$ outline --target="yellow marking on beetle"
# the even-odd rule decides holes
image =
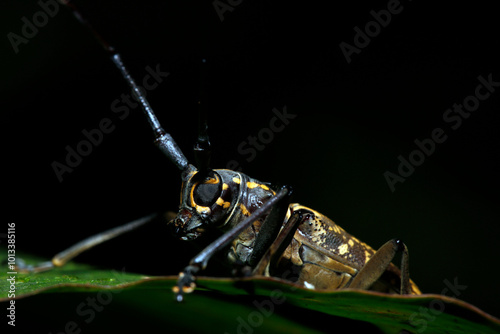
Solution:
[[[274,195],[276,195],[276,192],[271,189],[267,186],[263,184],[261,184],[254,182],[247,182],[247,186],[249,189],[253,189],[254,188],[259,187],[267,191],[273,192],[271,193]]]
[[[228,184],[224,183],[223,184],[222,189],[225,190],[229,189],[228,188]]]
[[[191,171],[188,175],[188,179],[190,179],[197,173],[199,172],[196,171]]]
[[[349,247],[348,246],[347,244],[342,244],[342,245],[338,247],[338,251],[339,255],[343,255],[348,252]]]
[[[240,208],[243,214],[243,215],[248,216],[250,216],[250,212],[248,210],[244,205],[240,203]]]
[[[194,200],[194,196],[193,195],[195,187],[195,185],[191,187],[190,192],[190,198],[191,206],[196,207],[197,205]]]
[[[251,189],[255,188],[260,185],[254,182],[249,182],[251,181],[247,182],[247,186],[250,190]]]
[[[371,257],[371,253],[367,250],[365,250],[365,265]]]
[[[223,207],[224,208],[228,208],[230,206],[230,202],[225,201],[221,198],[219,197],[216,202],[217,205],[218,203],[218,205]]]
[[[247,182],[247,186],[249,189],[253,189],[254,188],[259,187],[263,189],[268,191],[270,190],[269,187],[263,184],[261,184],[254,182],[249,182],[251,181]]]
[[[210,208],[205,206],[195,205],[196,211],[200,214],[210,214],[211,212]]]
[[[334,226],[329,226],[329,230],[331,231],[332,229],[335,234],[340,234],[341,232],[338,227],[337,225],[332,225]]]
[[[218,184],[219,182],[219,178],[217,177],[215,178],[209,178],[209,179],[204,181],[203,183],[208,184]]]
[[[235,177],[231,180],[234,182],[238,184],[240,184],[241,181],[240,178],[237,178]]]
[[[354,242],[351,238],[348,242],[349,246],[352,247],[354,246]]]

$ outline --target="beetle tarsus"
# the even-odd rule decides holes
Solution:
[[[190,265],[185,268],[183,272],[180,271],[178,280],[177,285],[173,287],[173,291],[176,295],[176,299],[179,303],[183,301],[183,295],[192,292],[196,287],[194,274],[198,272],[200,268],[194,265]]]
[[[252,272],[253,270],[251,266],[247,265],[241,261],[237,261],[234,265],[234,269],[232,271],[232,275],[236,277],[248,277],[252,276],[253,273]]]
[[[53,268],[54,268],[54,264],[50,261],[47,261],[39,263],[35,265],[30,265],[20,258],[16,259],[15,271],[21,273],[29,273],[29,274],[42,272],[47,271]],[[2,265],[6,264],[7,263],[2,263]]]

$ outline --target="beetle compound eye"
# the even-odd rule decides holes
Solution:
[[[220,184],[208,183],[202,183],[198,184],[194,190],[193,197],[196,204],[203,206],[209,206],[213,204],[220,195]]]

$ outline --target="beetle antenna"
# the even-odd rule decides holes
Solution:
[[[194,155],[198,171],[203,175],[208,175],[210,172],[211,145],[209,140],[208,131],[207,108],[206,90],[205,89],[207,60],[203,58],[200,63],[200,91],[198,101],[198,136],[194,146]]]
[[[64,5],[71,9],[76,19],[90,31],[98,41],[105,51],[109,54],[112,61],[119,71],[131,89],[133,94],[139,103],[153,131],[155,139],[154,142],[165,155],[181,170],[185,170],[188,165],[188,161],[170,134],[165,131],[161,126],[157,118],[145,96],[139,88],[122,61],[121,56],[114,47],[109,44],[93,27],[89,22],[82,14],[75,4],[69,0],[60,0]]]

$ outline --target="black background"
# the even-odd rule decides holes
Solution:
[[[225,168],[229,160],[236,160],[245,173],[260,180],[291,184],[295,190],[294,200],[324,213],[352,234],[376,248],[395,236],[403,239],[410,248],[412,277],[424,292],[441,293],[447,279],[468,286],[459,297],[498,317],[497,267],[499,138],[498,89],[455,131],[442,119],[445,111],[474,93],[480,75],[500,82],[498,26],[492,5],[450,3],[439,6],[421,1],[401,1],[402,11],[348,63],[339,46],[342,41],[353,45],[356,25],[362,29],[373,18],[369,11],[387,9],[387,1],[331,5],[281,2],[244,1],[220,20],[211,2],[99,1],[77,1],[103,36],[119,49],[133,76],[139,81],[146,73],[145,66],[157,67],[171,75],[147,96],[165,129],[170,132],[189,159],[196,132],[196,99],[200,84],[198,64],[202,56],[208,60],[209,129],[214,150],[213,167]],[[16,55],[6,36],[9,31],[20,35],[23,15],[30,19],[40,8],[38,4],[7,1],[2,12],[1,90],[4,182],[3,218],[5,234],[8,222],[16,222],[17,248],[47,258],[84,237],[158,210],[177,210],[180,182],[178,170],[151,144],[152,135],[138,108],[122,121],[111,111],[110,104],[129,90],[93,37],[62,7]],[[176,274],[198,250],[194,245],[173,239],[164,225],[153,225],[82,255],[78,261],[149,274]],[[55,161],[64,162],[66,144],[74,148],[84,137],[81,130],[96,128],[103,118],[111,118],[116,128],[60,183],[50,165]],[[416,147],[413,140],[429,138],[434,128],[442,128],[448,137],[392,194],[382,174],[387,171],[397,172],[399,154],[407,158]],[[239,144],[268,126],[274,110],[284,108],[296,117],[250,162],[237,150]]]

